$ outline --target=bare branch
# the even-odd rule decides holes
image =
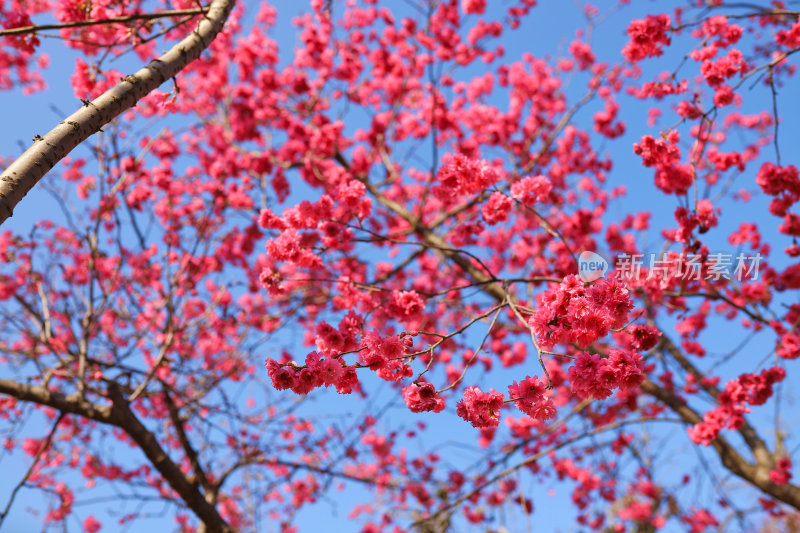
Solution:
[[[191,482],[160,445],[154,434],[147,429],[131,409],[119,385],[115,383],[109,383],[107,394],[112,402],[112,406],[103,406],[87,401],[78,394],[66,395],[41,386],[35,386],[19,383],[12,380],[0,379],[0,393],[22,400],[52,407],[63,413],[73,414],[117,427],[125,431],[145,454],[147,458],[185,503],[205,524],[207,533],[231,533],[235,531],[221,516],[217,510],[200,492],[195,484]]]
[[[62,23],[36,25],[6,29],[0,30],[0,37],[34,33],[47,30],[56,30],[107,24],[116,23],[124,23],[139,20],[152,20],[161,18],[200,15],[208,12],[211,6],[204,6],[199,8],[179,10],[169,10],[151,13],[139,13],[97,20],[87,20]]]
[[[43,454],[49,449],[54,435],[60,422],[61,422],[65,415],[63,411],[57,418],[51,429],[45,439],[41,444],[36,454],[32,463],[22,478],[17,484],[12,491],[8,501],[4,509],[0,514],[0,528],[9,513],[17,494],[25,484],[30,477]]]

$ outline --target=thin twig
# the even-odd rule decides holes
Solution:
[[[5,519],[8,515],[18,492],[24,486],[36,467],[40,458],[49,448],[56,430],[66,413],[61,412],[36,454],[32,463],[19,483],[15,486],[3,511],[0,515],[0,527],[2,527]]]
[[[438,391],[437,394],[441,393],[454,388],[462,381],[465,376],[468,369],[475,360],[485,344],[486,341],[489,337],[496,323],[500,313],[503,307],[499,307],[492,320],[486,333],[477,349],[474,352],[471,358],[467,361],[461,374],[456,380],[447,387]]]
[[[0,36],[9,36],[36,33],[40,31],[64,29],[116,23],[124,23],[139,20],[150,20],[169,17],[190,16],[204,14],[210,9],[209,5],[199,8],[180,10],[169,10],[152,13],[139,13],[105,19],[77,21],[62,23],[36,25],[0,30]]]

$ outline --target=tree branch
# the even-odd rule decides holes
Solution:
[[[48,406],[65,413],[74,414],[106,424],[114,424],[112,420],[111,408],[93,403],[81,398],[78,394],[67,395],[41,386],[34,386],[5,379],[0,379],[0,394],[11,396],[19,400]]]
[[[42,137],[37,137],[32,146],[7,168],[0,176],[0,224],[12,215],[14,208],[42,177],[60,160],[78,145],[160,85],[177,74],[190,63],[199,57],[222,29],[234,5],[235,0],[213,0],[208,7],[207,15],[199,23],[197,29],[159,58],[154,60],[134,74],[126,77],[118,84],[93,101],[82,107]]]
[[[43,442],[41,443],[32,463],[22,478],[17,484],[12,491],[8,501],[4,509],[0,514],[0,528],[10,511],[17,494],[25,484],[33,472],[42,456],[50,447],[54,435],[60,423],[66,415],[62,412],[57,418],[51,429]]]
[[[724,437],[719,437],[711,442],[724,467],[742,479],[778,500],[788,504],[796,509],[800,509],[800,487],[788,484],[784,485],[778,485],[772,482],[769,477],[769,467],[762,465],[754,465],[746,461]],[[692,425],[702,422],[702,417],[694,410],[687,405],[685,401],[671,391],[656,384],[649,380],[645,380],[641,386],[642,391],[654,397],[667,406],[687,423]]]
[[[163,395],[168,408],[169,414],[180,443],[193,469],[195,479],[197,480],[207,493],[214,492],[200,463],[198,454],[192,445],[187,435],[177,407],[168,392],[164,390]]]
[[[717,387],[703,383],[703,375],[689,360],[667,335],[663,335],[660,342],[674,360],[687,372],[693,374],[702,388],[715,399],[719,396],[720,391]],[[738,431],[741,435],[753,454],[757,464],[764,466],[771,466],[774,462],[771,454],[768,449],[766,444],[753,427],[745,420],[742,426]]]
[[[231,533],[235,531],[220,515],[216,508],[201,494],[196,485],[191,482],[176,463],[172,461],[153,435],[140,421],[132,411],[119,385],[112,382],[109,386],[108,393],[113,403],[112,412],[114,419],[114,424],[123,429],[136,443],[159,472],[186,504],[205,524],[207,533]]]
[[[93,20],[75,21],[63,23],[48,24],[27,26],[0,30],[0,37],[34,33],[47,30],[56,30],[107,24],[114,23],[124,23],[139,20],[152,20],[161,18],[187,16],[197,15],[209,12],[210,6],[204,6],[199,8],[179,10],[169,10],[152,13],[138,13],[99,20]]]
[[[78,394],[66,395],[41,386],[34,386],[16,382],[12,380],[0,379],[0,394],[11,396],[19,400],[31,402],[52,407],[63,413],[69,413],[117,427],[125,431],[139,447],[151,463],[183,501],[205,525],[207,533],[234,533],[234,529],[223,519],[217,510],[200,492],[163,449],[152,432],[145,427],[131,409],[119,385],[113,382],[108,385],[108,395],[112,402],[112,406],[103,406],[87,401]]]

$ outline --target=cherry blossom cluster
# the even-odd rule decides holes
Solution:
[[[291,363],[281,364],[271,358],[266,360],[266,366],[268,373],[274,387],[279,390],[289,389],[298,394],[305,394],[318,387],[334,386],[339,393],[348,394],[358,387],[358,380],[356,371],[354,367],[346,365],[342,359],[330,356],[324,356],[312,351],[307,357],[303,367]]]
[[[542,420],[547,420],[555,417],[556,411],[552,398],[548,397],[546,393],[546,384],[535,377],[527,377],[518,383],[515,381],[508,387],[509,395],[515,406],[532,418]]]
[[[800,21],[797,21],[792,25],[790,29],[778,31],[775,37],[775,42],[780,45],[792,49],[800,48]]]
[[[406,335],[382,337],[375,332],[369,332],[364,337],[364,349],[359,352],[359,359],[361,364],[370,368],[382,379],[392,382],[397,382],[413,374],[411,367],[407,364],[404,358],[411,343],[411,337]]]
[[[759,375],[746,373],[727,383],[724,389],[717,397],[718,406],[704,414],[703,421],[688,429],[689,436],[693,442],[707,446],[719,436],[724,428],[735,430],[741,428],[745,421],[744,415],[752,410],[746,405],[763,405],[772,395],[774,385],[782,381],[787,374],[782,367],[773,367],[762,371]]]
[[[736,43],[742,38],[743,28],[738,25],[729,23],[727,17],[720,15],[716,15],[706,19],[700,27],[693,32],[693,36],[702,39],[703,46],[691,51],[688,56],[701,63],[700,70],[708,85],[714,89],[713,103],[717,108],[729,105],[734,101],[734,92],[731,86],[725,83],[729,79],[738,73],[746,74],[750,67],[744,59],[741,51],[736,49],[729,49],[726,55],[720,55],[720,51]],[[684,115],[697,117],[690,112]],[[687,107],[688,103],[684,101],[683,105]]]
[[[671,21],[669,15],[661,14],[657,15],[649,15],[643,19],[634,20],[628,25],[627,32],[630,40],[622,50],[623,55],[632,63],[650,57],[663,55],[662,45],[669,45],[671,41],[668,33],[670,29]]]
[[[800,256],[800,246],[795,242],[800,233],[800,216],[791,212],[792,207],[800,200],[800,174],[796,166],[792,165],[780,166],[766,161],[760,168],[756,176],[756,182],[765,193],[773,197],[769,205],[769,212],[773,215],[782,219],[783,223],[778,226],[778,231],[784,234],[792,236],[794,242],[785,248],[785,253],[791,257]],[[779,355],[791,358],[796,357],[792,339],[797,335],[792,332],[788,332],[787,328],[777,322],[773,327],[779,335],[784,338],[782,344],[788,348],[778,348]],[[794,264],[787,267],[780,275],[780,288],[795,288],[800,287],[800,266]]]
[[[470,422],[475,428],[493,428],[498,426],[500,415],[500,410],[504,404],[504,398],[503,394],[492,389],[486,392],[482,391],[476,386],[470,386],[465,389],[463,399],[457,403],[457,415],[465,420]]]
[[[49,65],[49,58],[46,54],[36,53],[40,43],[40,38],[34,33],[24,33],[22,34],[5,36],[0,39],[0,91],[7,90],[17,87],[22,87],[24,93],[28,94],[44,89],[46,84],[40,71]],[[0,1],[0,27],[7,29],[19,28],[34,25],[31,16],[43,12],[47,12],[51,7],[50,1],[43,1],[31,2],[23,0]]]
[[[630,336],[630,343],[633,349],[640,351],[648,351],[656,346],[662,334],[658,329],[650,325],[646,325],[634,324],[626,329]]]
[[[461,0],[461,5],[462,11],[466,14],[475,14],[480,15],[484,13],[487,4],[487,0]]]
[[[800,334],[794,331],[786,331],[785,327],[782,326],[776,329],[780,334],[777,342],[776,353],[779,357],[786,359],[795,359],[800,357]]]
[[[574,343],[583,347],[588,346],[597,340],[604,337],[613,329],[620,329],[629,321],[630,311],[634,308],[630,292],[622,283],[615,278],[597,280],[594,284],[587,286],[577,275],[569,275],[556,287],[538,294],[536,311],[529,320],[530,327],[536,336],[539,346],[544,349],[551,349],[557,344],[567,344]]]
[[[33,54],[36,48],[41,42],[34,32],[25,34],[6,36],[5,39],[8,44],[26,54]],[[29,14],[20,12],[10,12],[12,13],[3,14],[2,23],[3,28],[8,29],[27,27],[33,25]]]
[[[514,205],[513,199],[502,192],[493,192],[485,204],[481,208],[482,219],[489,225],[493,225],[507,221],[510,213]]]
[[[727,17],[723,15],[715,15],[705,19],[699,29],[692,32],[694,37],[706,39],[706,46],[698,50],[693,50],[690,54],[693,59],[697,59],[703,56],[707,58],[715,54],[711,49],[724,48],[736,43],[741,39],[744,29],[739,25],[730,23]]]
[[[667,76],[663,76],[664,80],[644,82],[640,87],[628,87],[627,92],[635,97],[643,99],[648,98],[653,98],[657,100],[663,99],[665,96],[684,93],[688,91],[688,80],[683,80],[676,82],[671,82]],[[690,104],[683,100],[681,103],[685,106]]]
[[[432,189],[436,196],[445,201],[461,194],[469,195],[478,193],[493,185],[500,177],[498,171],[485,160],[472,159],[460,153],[446,155],[437,175],[439,184]]]
[[[718,520],[706,509],[696,509],[681,518],[681,522],[687,524],[690,533],[701,533],[710,529],[710,528],[717,527],[720,525]]]
[[[704,61],[701,66],[701,72],[709,86],[713,87],[717,87],[738,73],[744,74],[748,71],[749,67],[740,50],[731,49],[726,56],[721,57],[714,61],[708,59]]]
[[[679,225],[678,229],[674,231],[667,230],[663,233],[673,241],[691,245],[694,231],[697,228],[700,234],[704,234],[717,225],[719,212],[719,207],[715,210],[710,200],[706,199],[699,200],[695,210],[691,211],[682,206],[677,207],[674,213],[674,216]]]
[[[610,349],[608,357],[583,352],[577,356],[574,365],[570,367],[568,375],[573,393],[582,398],[589,398],[604,399],[609,397],[614,389],[631,390],[637,388],[644,379],[644,365],[642,355],[633,351],[618,349]]]
[[[538,202],[543,202],[547,201],[553,188],[551,181],[545,176],[539,175],[537,176],[528,176],[512,184],[510,189],[512,197],[522,203],[531,205]]]
[[[792,462],[790,458],[786,457],[782,457],[777,460],[775,468],[770,471],[769,477],[772,482],[778,485],[787,485],[792,477],[791,467],[792,469]]]
[[[423,412],[427,411],[440,412],[445,408],[445,403],[432,384],[428,382],[420,381],[403,388],[402,395],[405,402],[409,409],[413,412]]]
[[[635,143],[633,147],[634,153],[641,156],[644,166],[656,168],[655,183],[657,187],[667,194],[674,194],[681,195],[686,193],[692,184],[692,172],[689,165],[680,164],[681,154],[678,144],[680,137],[676,130],[670,130],[662,139],[656,139],[650,135],[643,136],[639,143]]]
[[[765,162],[760,168],[756,176],[756,182],[766,194],[776,197],[773,201],[770,207],[770,211],[777,216],[783,216],[789,207],[800,200],[800,175],[797,168],[793,165],[781,166],[776,165],[770,162]]]
[[[351,312],[340,323],[337,329],[323,322],[318,325],[314,339],[317,349],[306,356],[305,365],[300,365],[285,356],[283,363],[268,357],[265,364],[274,387],[280,390],[289,389],[298,394],[306,394],[315,388],[333,386],[341,395],[360,390],[356,369],[362,366],[374,371],[378,377],[390,382],[398,382],[413,375],[412,367],[406,363],[407,351],[412,342],[411,336],[407,334],[382,337],[375,331],[363,335],[359,344],[357,340],[361,325],[361,319]],[[404,396],[409,407],[414,411],[441,410],[444,404],[430,383],[420,382],[404,389]],[[342,354],[351,352],[357,353],[357,362],[348,366]]]

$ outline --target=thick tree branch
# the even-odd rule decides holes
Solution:
[[[178,439],[192,467],[195,478],[207,493],[215,492],[211,486],[201,465],[199,459],[199,455],[192,445],[185,430],[184,423],[181,419],[177,406],[167,391],[162,392],[167,405],[171,420],[175,428]]]
[[[0,379],[0,393],[13,397],[19,400],[49,406],[63,413],[74,414],[106,424],[114,424],[110,407],[98,405],[81,398],[78,394],[66,395],[41,386],[34,386],[5,379]]]
[[[234,5],[235,0],[213,0],[209,7],[207,15],[202,19],[195,30],[160,58],[154,60],[134,74],[126,77],[118,84],[93,101],[82,107],[44,136],[36,138],[33,145],[6,169],[0,177],[0,224],[12,215],[14,208],[42,177],[60,160],[78,145],[160,85],[177,74],[202,53],[222,29]]]
[[[687,372],[693,374],[704,390],[711,396],[716,399],[720,392],[718,388],[703,382],[703,375],[689,360],[685,355],[672,341],[668,336],[663,335],[660,342],[674,360]],[[746,420],[738,431],[752,452],[758,464],[764,466],[772,466],[773,461],[772,456],[766,444],[753,427]]]
[[[204,522],[207,533],[231,533],[235,531],[220,515],[216,508],[202,495],[195,484],[190,481],[177,464],[173,462],[158,442],[154,435],[143,425],[133,412],[122,391],[116,383],[110,383],[108,393],[113,402],[112,411],[115,425],[123,429],[136,443],[155,467],[186,504]]]
[[[792,485],[778,485],[772,482],[769,477],[769,467],[764,465],[754,465],[746,461],[725,438],[719,437],[710,443],[717,453],[724,467],[733,473],[774,498],[790,505],[796,509],[800,509],[800,487]],[[649,380],[645,380],[641,387],[642,391],[654,397],[666,405],[686,422],[693,425],[703,420],[699,414],[687,405],[685,401],[674,393],[660,386]]]
[[[217,510],[200,492],[163,449],[152,432],[147,429],[133,412],[122,391],[116,383],[109,384],[108,395],[112,402],[112,406],[102,406],[85,400],[78,394],[66,395],[41,386],[35,386],[19,383],[12,380],[0,379],[0,394],[11,396],[19,400],[45,405],[58,410],[62,413],[68,413],[118,427],[131,437],[152,464],[186,504],[205,525],[207,533],[231,533],[235,531],[221,516]]]

